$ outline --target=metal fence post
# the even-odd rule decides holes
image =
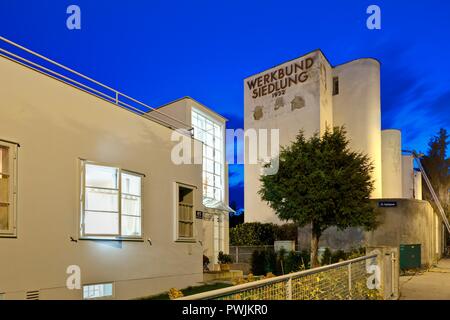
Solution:
[[[237,246],[236,245],[235,249],[236,263],[239,263],[239,247]]]
[[[348,266],[348,283],[349,295],[349,299],[352,299],[352,274],[351,265],[353,264],[349,263]]]
[[[286,285],[286,300],[292,300],[292,277],[290,277],[287,282]]]

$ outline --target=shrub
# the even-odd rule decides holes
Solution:
[[[244,223],[230,229],[230,245],[237,246],[249,246],[272,245],[275,240],[297,240],[297,226],[292,223],[281,225],[277,225],[270,223],[262,223],[256,222],[254,223]]]
[[[230,255],[226,254],[224,254],[221,250],[218,255],[218,260],[219,264],[230,264],[232,263],[232,259]]]
[[[257,275],[265,275],[266,257],[265,251],[254,250],[252,254],[251,263],[251,268],[252,274]]]
[[[265,250],[265,271],[263,274],[269,273],[270,272],[276,274],[281,274],[281,268],[278,262],[277,255],[273,250]]]
[[[301,253],[293,251],[292,251],[287,254],[287,256],[284,262],[284,270],[285,274],[296,272],[302,270],[302,266],[303,262],[302,261],[302,257]]]
[[[327,247],[324,252],[321,259],[321,265],[326,265],[331,264],[333,254],[332,254],[331,250]]]

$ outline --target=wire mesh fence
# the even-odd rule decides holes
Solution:
[[[377,255],[371,255],[350,260],[331,265],[281,276],[266,279],[200,294],[183,298],[192,300],[201,299],[228,300],[346,300],[353,299],[357,300],[376,299],[380,299],[381,296],[378,290],[368,285],[369,281],[368,266],[375,263]]]

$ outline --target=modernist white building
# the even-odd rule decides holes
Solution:
[[[212,269],[217,269],[218,265],[217,257],[220,251],[228,253],[229,249],[229,212],[234,211],[228,205],[229,201],[228,178],[228,167],[225,160],[226,155],[225,152],[226,148],[225,133],[227,119],[190,97],[184,97],[155,109],[163,114],[163,118],[170,116],[169,122],[176,126],[177,121],[187,124],[192,130],[192,134],[195,139],[202,143],[202,150],[198,150],[202,158],[202,179],[203,183],[202,188],[204,211],[202,212],[203,226],[203,236],[204,254],[210,259]],[[156,114],[155,117],[161,118],[160,114]],[[155,113],[152,110],[149,114]]]
[[[203,281],[202,255],[207,254],[213,264],[219,250],[228,251],[228,192],[227,171],[224,161],[225,119],[191,98],[182,99],[148,113],[149,108],[142,103],[117,91],[53,63],[51,70],[40,67],[47,58],[34,55],[31,61],[9,51],[2,51],[0,59],[0,254],[0,299],[127,299],[163,292],[172,287],[181,288]],[[192,155],[192,164],[175,164],[171,158],[174,146],[179,142],[173,140],[174,130],[182,133],[195,149],[204,150],[204,154]],[[66,286],[68,277],[76,274],[80,273],[81,288],[72,290]]]
[[[252,76],[244,79],[245,129],[279,129],[280,145],[289,145],[302,129],[307,137],[317,132],[322,134],[327,127],[340,126],[344,125],[347,131],[351,149],[368,154],[374,165],[373,178],[375,187],[371,198],[419,198],[420,178],[414,171],[411,157],[407,156],[402,159],[400,131],[394,130],[381,130],[380,92],[380,65],[378,61],[370,58],[356,60],[333,67],[319,49],[298,58],[284,63]],[[257,193],[261,186],[259,181],[261,164],[251,164],[245,163],[245,222],[255,221],[280,223],[273,212]],[[249,159],[249,149],[245,147],[246,159]]]

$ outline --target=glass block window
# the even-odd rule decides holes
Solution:
[[[223,125],[214,119],[195,109],[192,109],[192,126],[194,129],[194,138],[195,138],[203,142],[203,196],[205,197],[214,199],[219,201],[223,201],[224,193],[224,140]]]

